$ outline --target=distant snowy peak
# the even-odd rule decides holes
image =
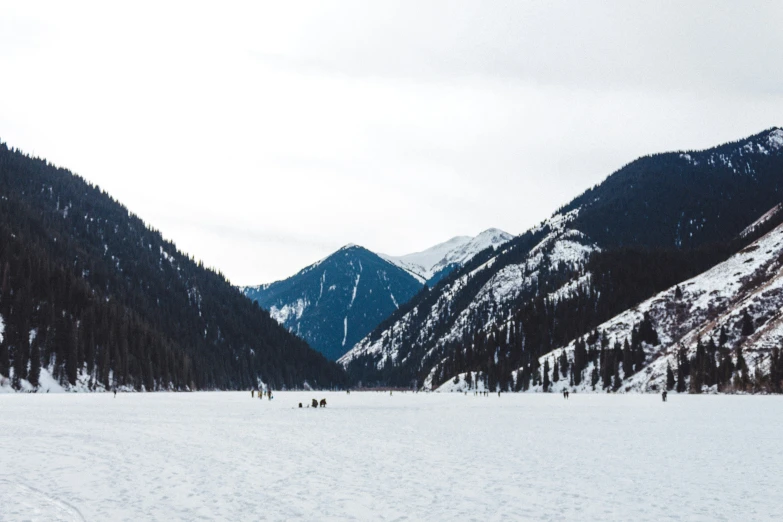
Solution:
[[[475,237],[465,236],[458,236],[423,251],[400,256],[392,256],[380,254],[383,258],[404,269],[422,281],[431,281],[437,276],[447,270],[464,265],[480,252],[491,247],[495,249],[513,238],[511,234],[495,228],[491,228],[482,232]]]

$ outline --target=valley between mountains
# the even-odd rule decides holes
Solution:
[[[782,392],[783,302],[783,129],[774,128],[705,150],[658,153],[636,159],[589,188],[535,226],[517,235],[491,228],[475,236],[458,236],[414,254],[388,255],[350,244],[281,281],[237,288],[218,272],[205,268],[100,189],[68,171],[3,145],[0,149],[0,267],[0,389],[7,391],[193,390],[267,388],[277,389],[379,387],[464,392],[468,390],[618,392]]]

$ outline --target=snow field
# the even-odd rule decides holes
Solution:
[[[783,396],[671,396],[666,405],[655,395],[572,394],[568,401],[555,394],[491,394],[487,397],[457,394],[277,392],[273,401],[250,399],[250,393],[209,393],[89,394],[1,394],[0,400],[0,520],[489,520],[773,520],[780,512],[783,458]],[[298,409],[295,405],[326,397],[326,409]]]

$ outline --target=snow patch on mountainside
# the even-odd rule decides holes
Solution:
[[[352,308],[356,298],[357,292],[361,278],[361,273],[363,269],[360,261],[359,265],[360,269],[356,275],[356,279],[353,287],[351,299],[349,304],[348,309]]]
[[[551,301],[560,301],[571,297],[581,288],[585,288],[589,286],[591,279],[591,274],[588,272],[574,280],[570,281],[555,291],[548,294],[548,299]]]
[[[289,319],[293,320],[297,320],[301,318],[305,310],[310,303],[304,299],[300,298],[293,303],[283,305],[282,307],[272,306],[269,311],[270,314],[278,323],[285,324]]]
[[[778,128],[774,129],[768,134],[767,139],[770,148],[775,149],[779,149],[783,148],[783,129]]]

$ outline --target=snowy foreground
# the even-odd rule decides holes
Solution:
[[[528,394],[479,397],[456,394],[320,393],[278,392],[272,401],[251,399],[249,393],[112,394],[0,394],[0,520],[417,520],[771,520],[780,517],[783,480],[783,396],[672,396],[666,405],[655,395],[571,395],[569,402],[554,394]],[[294,409],[297,403],[327,397],[327,409]]]

